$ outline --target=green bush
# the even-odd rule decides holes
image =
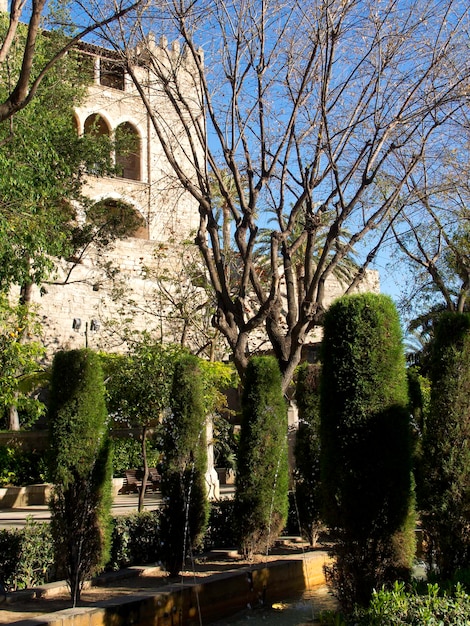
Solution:
[[[364,610],[357,610],[352,623],[358,626],[400,626],[404,625],[449,626],[470,626],[470,597],[458,584],[452,594],[442,594],[438,585],[428,585],[426,594],[407,592],[404,583],[396,583],[392,590],[383,589],[373,592],[369,607]]]
[[[49,524],[39,523],[28,517],[24,529],[6,529],[0,530],[0,582],[11,591],[38,586],[54,580],[56,572],[52,537]]]
[[[25,527],[20,529],[0,529],[0,582],[11,591],[39,586],[56,580],[59,573],[54,556],[54,547],[50,524],[39,523],[28,517]],[[107,571],[115,571],[125,567],[158,562],[161,560],[161,546],[160,515],[159,511],[147,511],[134,514],[113,518],[110,557],[106,567]]]
[[[230,499],[223,499],[216,502],[211,502],[210,509],[209,519],[206,532],[204,538],[204,549],[207,550],[233,548],[237,546],[237,538],[235,530],[234,505],[234,501]]]
[[[14,447],[0,446],[0,486],[10,485],[17,486],[24,486],[42,483],[46,480],[47,466],[46,453],[33,450],[23,450],[18,447]]]
[[[431,350],[431,396],[429,412],[425,423],[421,449],[421,463],[419,467],[418,495],[423,530],[425,534],[427,549],[426,556],[430,567],[436,566],[441,577],[449,579],[458,568],[467,567],[470,560],[470,535],[469,531],[470,513],[470,314],[447,313],[442,315],[436,327]]]
[[[295,456],[296,464],[294,472],[295,484],[295,500],[298,523],[302,536],[309,542],[311,546],[315,546],[320,532],[324,526],[321,517],[320,449],[320,366],[306,363],[298,369],[296,389],[296,402],[299,413],[299,426],[296,437],[295,448]]]
[[[171,395],[171,412],[164,421],[162,474],[161,489],[164,504],[162,512],[162,528],[164,563],[170,575],[175,576],[182,568],[187,555],[201,546],[208,519],[209,510],[205,477],[207,466],[207,452],[206,419],[203,381],[198,358],[191,355],[180,357],[175,367]]]
[[[405,361],[398,315],[390,297],[372,294],[340,297],[325,314],[322,354],[323,362],[321,396],[321,465],[325,522],[335,532],[336,540],[332,550],[333,565],[326,569],[327,579],[334,590],[344,610],[350,611],[355,603],[367,606],[373,589],[410,574],[415,549],[413,484],[411,470],[411,445]]]
[[[265,553],[277,538],[284,527],[287,517],[288,504],[287,425],[287,410],[281,387],[281,376],[278,364],[274,357],[252,357],[246,370],[242,400],[242,415],[237,467],[235,505],[235,517],[238,530],[239,544],[244,555],[249,557],[258,552]]]
[[[112,473],[111,448],[107,432],[107,414],[104,397],[103,376],[98,356],[89,349],[57,353],[54,359],[52,370],[49,417],[50,429],[50,471],[54,489],[50,504],[51,512],[51,528],[55,546],[56,561],[64,572],[70,590],[73,606],[79,600],[83,581],[102,570],[109,558],[110,539],[111,477]]]
[[[113,525],[110,556],[106,569],[115,571],[125,567],[136,565],[159,562],[162,558],[161,549],[160,511],[144,511],[125,516],[120,516],[113,519]]]

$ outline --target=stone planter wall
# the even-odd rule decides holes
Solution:
[[[6,487],[0,488],[0,509],[19,508],[35,505],[46,505],[51,493],[52,485],[48,484],[39,484],[23,487]]]

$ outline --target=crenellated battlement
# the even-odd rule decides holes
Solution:
[[[151,59],[160,63],[169,64],[172,68],[177,65],[191,71],[194,67],[194,61],[189,54],[187,48],[182,48],[181,43],[178,39],[174,40],[169,44],[167,36],[162,36],[158,42],[157,41],[154,33],[149,33],[135,48],[136,59],[141,63],[146,63]],[[203,49],[198,49],[197,53],[203,62],[204,57]]]

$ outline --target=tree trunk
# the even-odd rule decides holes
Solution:
[[[8,430],[15,431],[19,431],[20,429],[19,417],[17,407],[16,405],[12,405],[9,407],[8,422]]]
[[[147,426],[143,426],[142,430],[141,441],[141,448],[143,463],[143,470],[142,485],[141,489],[139,493],[138,510],[140,512],[144,510],[144,501],[146,486],[148,478],[148,465],[146,447],[146,440],[148,428]]]
[[[8,407],[8,429],[14,431],[19,431],[20,427],[18,411],[16,403]],[[22,284],[20,292],[20,305],[25,306],[29,305],[31,303],[33,283],[29,282]],[[21,331],[20,342],[25,343],[28,330],[27,326]],[[15,393],[15,398],[18,398],[19,393]]]

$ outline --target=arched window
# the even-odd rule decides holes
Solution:
[[[98,230],[100,239],[104,241],[129,237],[133,237],[143,239],[148,239],[148,230],[146,222],[142,215],[131,205],[119,199],[105,198],[95,203],[88,208],[87,213],[87,218]]]
[[[98,114],[93,114],[88,117],[85,121],[84,128],[84,133],[87,134],[98,137],[103,135],[110,136],[110,130],[105,120]]]
[[[87,165],[87,172],[96,176],[101,176],[105,175],[110,171],[112,163],[111,154],[111,145],[107,139],[104,138],[110,138],[110,129],[105,119],[98,114],[92,114],[85,120],[84,127],[84,134],[89,135],[97,139],[103,138],[103,144],[96,162]],[[108,145],[106,145],[106,141],[108,141]]]
[[[133,180],[141,180],[141,144],[139,134],[133,125],[127,122],[121,124],[116,128],[115,135],[116,167],[118,176]]]

